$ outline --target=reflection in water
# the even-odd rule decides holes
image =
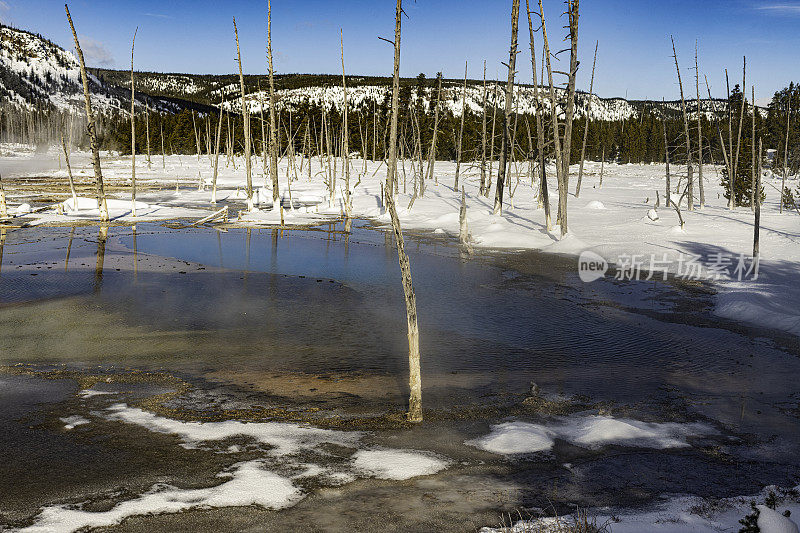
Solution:
[[[138,281],[138,263],[137,244],[137,240],[136,225],[132,226],[133,250],[133,260],[134,282]]]
[[[278,246],[278,229],[273,229],[271,233],[271,258],[269,272],[271,272],[269,285],[270,295],[270,299],[274,300],[277,293],[276,284],[277,268]]]
[[[70,257],[73,240],[75,229],[74,225],[70,231],[68,244],[65,262],[65,269],[64,267],[65,273],[68,269],[69,261]]]
[[[251,229],[248,227],[245,231],[245,266],[243,274],[244,282],[243,287],[246,292],[247,289],[247,283],[248,275],[250,268],[250,251],[251,233]]]
[[[7,230],[4,228],[0,230],[0,272],[2,271],[3,251],[3,250],[5,243]]]
[[[217,231],[218,248],[219,252],[219,267],[224,269],[223,260],[222,246],[221,239],[221,232],[218,228]]]
[[[383,250],[386,234],[359,228],[356,220],[346,256],[344,242],[329,244],[324,232],[274,229],[250,231],[249,247],[245,228],[220,234],[211,228],[176,232],[145,224],[146,230],[135,238],[143,253],[142,285],[132,286],[131,262],[124,260],[128,268],[102,270],[107,229],[76,228],[68,273],[17,271],[16,263],[31,265],[43,260],[42,248],[52,249],[61,261],[69,233],[67,229],[56,239],[27,239],[43,230],[26,231],[26,243],[6,256],[0,302],[85,293],[87,299],[65,301],[57,323],[0,341],[0,354],[31,353],[88,361],[106,357],[134,365],[151,364],[178,369],[222,365],[257,372],[299,371],[320,374],[363,372],[384,376],[394,405],[404,401],[406,341],[402,291],[396,285],[396,255]],[[533,380],[541,389],[627,403],[697,400],[695,408],[733,425],[765,424],[776,434],[789,432],[785,415],[768,409],[770,401],[784,401],[798,390],[790,378],[800,372],[800,359],[761,340],[720,328],[704,306],[714,303],[692,295],[692,312],[682,310],[688,296],[665,284],[600,282],[586,286],[578,279],[573,262],[531,253],[497,257],[479,253],[470,262],[459,259],[457,247],[444,247],[423,239],[413,257],[419,288],[419,313],[424,316],[426,394],[431,409],[476,403],[497,405],[529,392]],[[62,337],[79,323],[107,323],[111,316],[118,317],[101,334],[119,348],[110,354],[91,346],[66,346]],[[0,327],[20,328],[19,307],[3,315],[0,305]],[[229,271],[211,273],[199,264],[214,263],[215,248]],[[145,331],[159,342],[125,343]],[[196,263],[176,265],[187,274],[177,277],[175,265],[158,256]],[[134,251],[133,234],[121,235],[118,243]],[[92,295],[92,257],[98,254],[94,279],[99,295]],[[564,328],[558,324],[581,324],[580,333]],[[249,269],[246,292],[242,290],[243,269]],[[72,272],[79,263],[89,267],[89,272]],[[57,348],[44,349],[50,338]],[[124,330],[123,325],[145,329]]]
[[[97,259],[95,271],[94,286],[94,292],[100,292],[103,280],[103,267],[108,230],[108,226],[101,226],[99,230],[97,245]]]

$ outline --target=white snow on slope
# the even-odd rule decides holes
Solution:
[[[794,521],[780,513],[764,505],[758,505],[759,515],[757,520],[757,524],[762,533],[798,533],[798,527]]]
[[[500,424],[493,426],[490,434],[465,443],[498,454],[508,455],[532,453],[550,450],[555,443],[556,437],[582,447],[595,448],[610,444],[660,449],[685,447],[689,446],[686,438],[717,433],[714,429],[704,424],[653,423],[595,415],[591,416],[563,418],[551,425],[538,424],[516,421]]]

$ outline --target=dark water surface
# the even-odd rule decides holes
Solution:
[[[710,497],[755,493],[764,483],[789,484],[800,475],[797,377],[800,373],[797,345],[793,340],[719,321],[712,316],[713,294],[702,287],[683,287],[672,283],[599,281],[584,285],[578,278],[574,260],[534,253],[482,253],[466,258],[446,239],[423,235],[407,237],[420,318],[424,405],[430,420],[418,428],[379,430],[374,437],[434,450],[473,465],[432,477],[459,497],[467,474],[476,486],[486,482],[507,496],[477,498],[470,520],[487,520],[497,510],[545,503],[612,504],[646,502],[663,492],[688,492]],[[42,504],[116,486],[117,472],[131,480],[127,489],[144,490],[155,478],[189,482],[211,475],[218,459],[204,457],[204,463],[185,450],[175,455],[174,464],[159,449],[161,438],[133,447],[119,434],[107,441],[99,434],[82,441],[56,430],[58,415],[75,408],[75,382],[37,378],[36,371],[65,368],[83,373],[146,370],[179,376],[194,387],[172,403],[186,409],[243,409],[255,403],[301,410],[314,407],[317,417],[373,417],[402,412],[407,396],[405,311],[395,248],[386,233],[362,223],[346,236],[341,225],[308,230],[174,229],[143,223],[136,228],[37,228],[8,232],[3,239],[0,282],[0,365],[25,364],[27,374],[2,374],[0,458],[7,462],[0,488],[0,519],[23,520]],[[602,409],[652,421],[705,421],[720,430],[720,438],[701,450],[580,452],[567,446],[548,459],[509,461],[457,445],[488,432],[491,423],[546,414],[522,407],[532,385],[567,410]],[[270,523],[318,524],[319,512],[337,512],[358,497],[380,506],[375,487],[354,484],[350,498],[324,503],[316,496],[288,511],[270,514]],[[433,524],[443,502],[417,508],[419,524]],[[59,468],[90,473],[48,485],[47,474]],[[28,472],[34,478],[20,490],[26,462],[48,465]],[[580,482],[560,465],[566,461],[583,466]],[[192,515],[204,529],[204,513]],[[464,521],[451,523],[457,531],[467,527]],[[420,485],[406,486],[409,498]],[[136,519],[125,526],[137,531]]]

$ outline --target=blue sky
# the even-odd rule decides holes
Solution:
[[[732,84],[741,81],[742,55],[748,55],[748,87],[755,82],[758,102],[767,101],[774,91],[800,78],[800,64],[794,56],[800,45],[800,0],[583,0],[579,33],[582,65],[578,86],[588,89],[594,43],[599,41],[595,92],[604,97],[620,96],[632,98],[673,99],[679,97],[669,38],[674,34],[685,84],[690,84],[694,94],[694,40],[698,40],[701,72],[707,75],[715,97],[724,94],[724,67],[729,69]],[[237,16],[245,71],[251,74],[266,71],[266,0],[128,0],[71,0],[69,9],[94,65],[129,69],[131,35],[138,24],[136,55],[137,69],[169,72],[228,73],[236,71],[232,16]],[[390,75],[393,50],[377,36],[393,37],[394,0],[273,0],[273,44],[279,73],[340,73],[339,30],[343,29],[348,74]],[[421,71],[432,77],[440,69],[449,77],[463,77],[464,61],[469,61],[469,78],[481,78],[484,58],[489,77],[504,77],[502,62],[508,59],[511,0],[406,0],[405,8],[410,18],[404,18],[401,75],[414,76]],[[61,0],[0,0],[0,20],[43,35],[69,48],[71,40]],[[531,81],[527,22],[522,1],[518,70],[521,81]],[[563,5],[560,0],[544,0],[551,40],[561,35]]]

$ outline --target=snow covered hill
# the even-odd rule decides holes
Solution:
[[[83,105],[78,61],[73,53],[62,48],[43,37],[26,31],[0,25],[0,100],[19,108],[54,107],[61,110],[75,109],[81,111]],[[137,104],[144,106],[144,95],[149,95],[150,107],[167,113],[189,108],[203,110],[211,106],[218,107],[222,96],[226,101],[222,107],[233,112],[241,112],[238,75],[171,74],[136,72]],[[307,105],[325,105],[341,110],[344,100],[340,76],[292,74],[275,77],[279,108],[296,110]],[[621,98],[604,98],[579,92],[576,97],[576,117],[590,115],[592,120],[618,121],[635,118],[646,112],[660,115],[677,116],[682,108],[680,102],[631,101]],[[130,72],[89,68],[93,105],[100,114],[129,109]],[[350,76],[348,80],[348,98],[351,108],[369,110],[382,105],[390,99],[390,78]],[[257,115],[269,101],[266,76],[246,76],[249,110]],[[441,107],[460,117],[462,108],[463,82],[459,80],[443,80]],[[529,85],[516,85],[513,107],[519,113],[532,114],[536,106],[535,88]],[[475,114],[483,113],[484,91],[482,80],[468,80],[465,103],[467,109]],[[403,79],[402,83],[413,103],[421,98],[423,107],[430,110],[435,93],[433,88],[434,80],[427,80],[425,91],[418,95],[417,79]],[[504,107],[504,82],[487,82],[485,103],[491,109]],[[710,117],[712,112],[724,109],[724,101],[715,100],[701,102],[702,112]],[[539,88],[539,100],[549,110],[548,92]],[[562,103],[565,99],[565,90],[558,87],[556,97]],[[696,102],[690,101],[686,103],[692,115],[696,109]]]
[[[63,111],[72,109],[82,113],[84,104],[79,64],[75,55],[41,36],[22,30],[0,25],[0,100],[6,106],[19,109],[30,109],[51,107]],[[130,105],[130,90],[105,81],[89,73],[92,103],[96,112],[105,114],[111,112],[128,110]],[[164,111],[177,111],[182,107],[178,104],[159,99],[149,99],[151,107]],[[137,96],[137,105],[144,106],[144,100]]]
[[[241,112],[239,77],[230,75],[218,76],[177,74],[137,73],[137,86],[154,95],[193,98],[219,108],[219,102],[224,98],[224,109],[237,113]],[[309,105],[315,106],[322,105],[341,111],[344,101],[344,94],[340,77],[327,75],[276,75],[276,94],[279,109],[297,110]],[[659,116],[679,116],[681,112],[681,101],[630,101],[623,98],[604,98],[579,91],[576,97],[576,117],[589,115],[592,120],[620,121],[639,117],[643,113],[653,113]],[[391,97],[391,78],[348,76],[347,85],[349,108],[367,111],[388,102]],[[249,112],[259,114],[269,101],[267,76],[245,76]],[[441,107],[459,118],[462,109],[463,81],[446,79],[442,84]],[[523,114],[533,114],[536,104],[535,88],[531,85],[515,85],[513,106],[516,111]],[[479,80],[468,80],[466,91],[465,106],[473,114],[482,113],[484,102],[483,82]],[[430,110],[435,94],[432,80],[428,80],[424,94],[418,95],[416,79],[401,79],[401,88],[409,88],[411,101],[416,103],[421,97],[423,109]],[[505,104],[505,83],[489,81],[486,87],[486,103],[491,114],[494,107],[503,108]],[[701,111],[710,120],[714,111],[720,112],[726,107],[723,100],[702,100]],[[118,77],[122,86],[129,87],[128,74],[120,71],[102,71],[106,77]],[[549,111],[549,92],[543,87],[539,87],[539,100]],[[566,97],[564,88],[556,88],[556,99],[563,103]],[[686,108],[693,117],[697,107],[696,101],[689,100]],[[563,105],[558,105],[559,114],[563,114]]]

